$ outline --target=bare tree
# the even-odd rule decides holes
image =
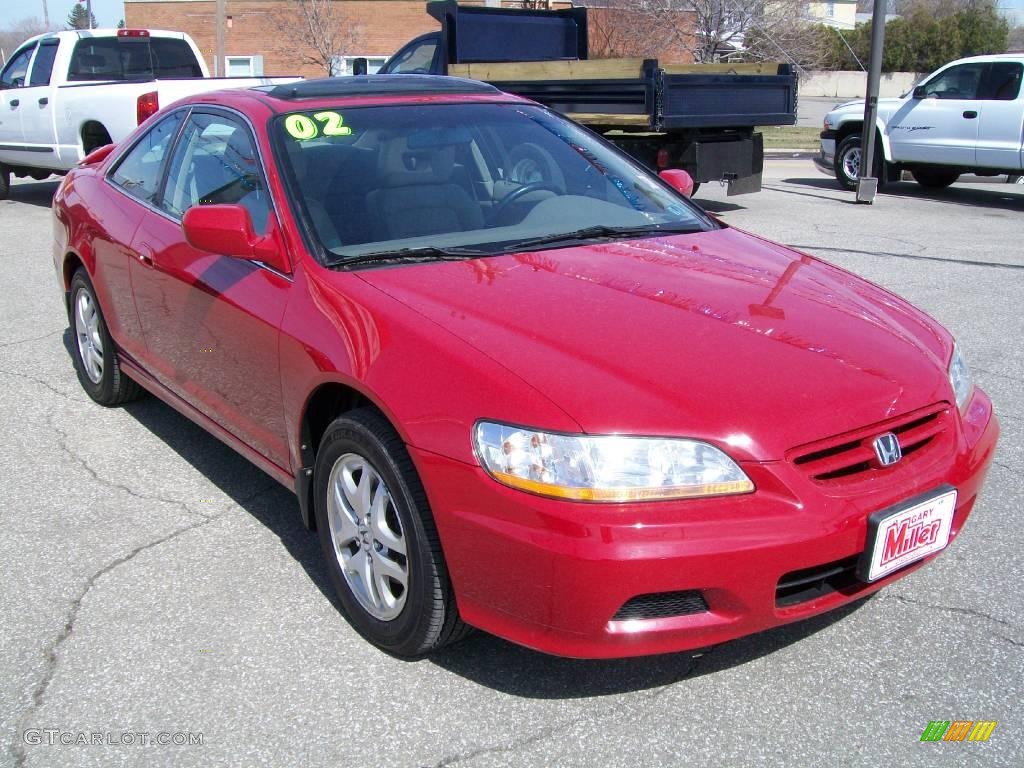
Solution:
[[[591,24],[591,53],[596,56],[617,55],[642,55],[661,58],[679,58],[678,51],[685,51],[689,59],[701,63],[733,57],[758,60],[781,60],[799,64],[812,63],[821,56],[820,35],[814,22],[807,14],[808,0],[586,0],[585,5],[594,9],[593,15],[603,19],[596,25]],[[631,48],[637,52],[626,53]]]
[[[363,40],[363,29],[361,24],[355,22],[344,3],[338,0],[289,0],[286,7],[276,13],[276,19],[285,38],[296,47],[302,64],[313,65],[322,68],[327,75],[336,74],[333,70],[337,57],[356,53]]]
[[[668,62],[687,62],[692,60],[692,13],[687,2],[680,0],[584,0],[582,4],[588,7],[588,30],[590,54],[593,58],[637,57],[656,58]]]
[[[0,49],[4,53],[0,58],[4,63],[20,44],[31,37],[49,31],[44,22],[37,18],[24,18],[13,22],[0,29]]]

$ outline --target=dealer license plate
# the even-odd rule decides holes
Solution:
[[[943,486],[939,490],[872,514],[868,519],[867,547],[858,565],[858,575],[862,580],[870,582],[883,577],[909,564],[942,550],[948,544],[958,491],[950,486]]]

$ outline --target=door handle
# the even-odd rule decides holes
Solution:
[[[43,97],[38,100],[38,104],[41,106],[46,106],[48,103],[48,97]]]
[[[20,104],[20,100],[18,99],[12,99],[10,102],[11,107],[14,108],[18,107]]]
[[[138,247],[135,253],[137,260],[144,266],[149,267],[153,267],[154,261],[154,256],[152,248],[146,244],[142,243]]]
[[[967,119],[974,119],[978,117],[978,112],[973,110],[968,110],[963,112],[963,117]]]

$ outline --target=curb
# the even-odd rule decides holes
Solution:
[[[763,150],[765,159],[791,159],[796,158],[805,159],[810,159],[814,157],[818,154],[818,150],[778,148],[772,148]]]

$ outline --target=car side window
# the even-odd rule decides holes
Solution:
[[[936,97],[942,99],[956,99],[973,100],[979,98],[979,90],[987,64],[978,62],[963,64],[951,67],[939,74],[925,85],[925,93],[927,97]]]
[[[1021,63],[1009,61],[998,61],[991,63],[986,81],[983,98],[991,100],[1002,100],[1011,101],[1017,99],[1020,92],[1022,77],[1024,73],[1024,67]]]
[[[48,40],[40,44],[32,67],[29,84],[31,86],[44,86],[49,85],[59,44],[57,40]]]
[[[34,44],[18,52],[9,60],[7,65],[0,74],[0,89],[24,87],[25,79],[31,57],[36,46]]]
[[[184,117],[184,111],[179,110],[161,121],[142,137],[119,163],[110,177],[112,181],[133,196],[150,203],[155,202],[159,188],[166,157]]]
[[[194,112],[187,123],[171,160],[167,183],[160,207],[178,219],[192,206],[212,204],[240,204],[249,211],[256,234],[266,234],[270,207],[255,145],[248,128],[239,120],[223,114]]]
[[[430,39],[419,44],[411,46],[397,56],[394,62],[388,69],[389,74],[408,73],[430,73],[437,46],[437,39]]]

